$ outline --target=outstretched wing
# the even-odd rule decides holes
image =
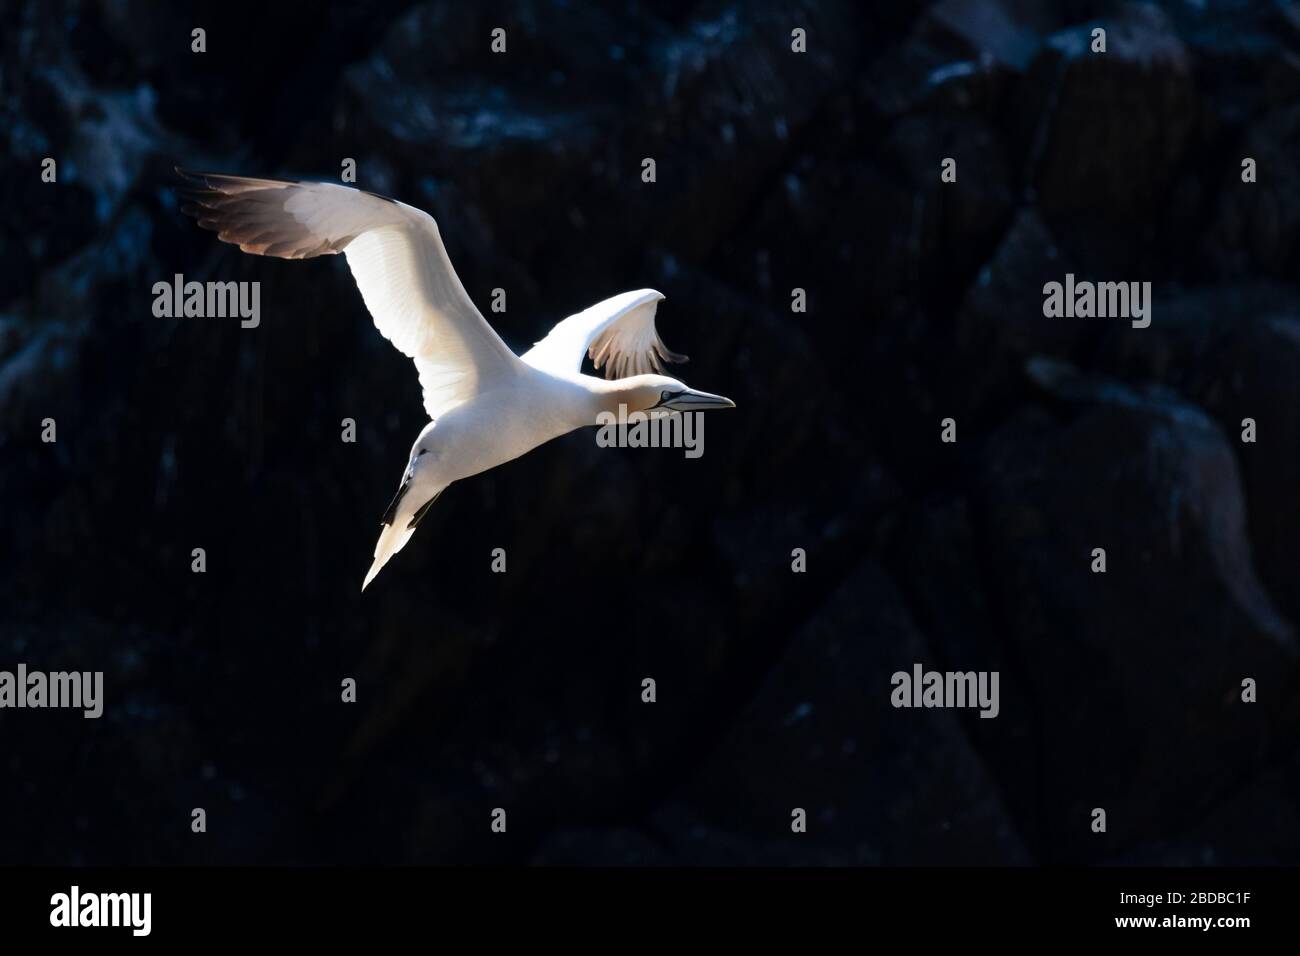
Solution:
[[[638,374],[663,371],[663,362],[686,362],[687,357],[668,350],[658,335],[654,320],[658,302],[665,297],[655,290],[646,289],[620,294],[596,304],[558,323],[547,336],[521,357],[524,362],[542,370],[566,374],[580,371],[584,355],[590,354],[596,369],[604,368],[606,377],[612,379]]]
[[[425,212],[399,202],[339,184],[272,180],[177,170],[195,184],[183,192],[190,202],[182,210],[196,218],[199,226],[216,232],[219,238],[253,254],[296,259],[343,252],[369,312],[382,335],[416,363],[428,416],[436,419],[447,410],[519,372],[519,360],[494,331],[473,304],[452,267],[435,221]]]

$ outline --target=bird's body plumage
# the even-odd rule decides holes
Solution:
[[[663,412],[732,405],[728,399],[692,390],[661,373],[664,361],[686,361],[662,345],[653,321],[661,293],[648,289],[616,295],[560,322],[529,351],[517,357],[476,309],[451,265],[435,221],[427,213],[397,201],[337,184],[287,181],[182,172],[194,182],[185,211],[224,240],[254,254],[296,259],[343,252],[378,331],[415,363],[430,420],[413,445],[398,493],[383,516],[383,527],[363,590],[393,554],[403,547],[434,500],[449,484],[501,465],[562,434],[595,423],[599,414],[625,405],[629,410]],[[581,373],[582,360],[587,354],[611,381]]]

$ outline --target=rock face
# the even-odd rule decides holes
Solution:
[[[525,0],[494,8],[426,1],[337,6],[306,19],[292,7],[231,3],[204,11],[207,53],[193,53],[182,7],[57,0],[0,7],[0,663],[105,672],[104,718],[0,710],[0,863],[460,862],[638,864],[1300,863],[1295,815],[1300,537],[1300,202],[1296,167],[1300,34],[1286,5],[1103,2],[1087,5],[961,0],[916,4],[680,2],[622,7]],[[683,379],[737,399],[738,411],[707,418],[702,459],[673,450],[603,449],[579,432],[449,491],[363,599],[357,589],[411,439],[424,423],[413,369],[373,331],[343,260],[258,260],[216,243],[178,212],[173,165],[334,179],[351,158],[359,185],[433,212],[464,284],[483,310],[505,290],[492,324],[521,350],[563,317],[626,288],[659,287],[663,339],[692,358]],[[891,675],[913,666],[1000,673],[1000,713],[891,707]],[[1083,280],[1152,282],[1152,323],[1044,317],[1042,286],[1069,273]],[[180,273],[190,280],[260,281],[261,323],[154,317],[152,287]],[[197,806],[221,840],[194,841],[185,826]]]
[[[1291,671],[1297,654],[1294,635],[1256,578],[1246,535],[1242,487],[1229,441],[1205,414],[1172,396],[1071,377],[1071,371],[1040,363],[1033,370],[1066,405],[1061,415],[1027,408],[995,433],[986,447],[981,481],[998,604],[1017,660],[1028,674],[1043,743],[1042,776],[1045,798],[1057,815],[1044,821],[1053,851],[1070,860],[1095,860],[1139,837],[1181,830],[1244,777],[1269,748],[1272,722],[1295,718],[1296,708],[1280,699],[1251,709],[1240,700],[1241,680]],[[1105,845],[1079,824],[1095,806],[1105,808],[1112,821]],[[1186,752],[1164,746],[1167,739],[1197,740],[1214,761],[1188,761]],[[1115,558],[1112,539],[1142,541]],[[1178,779],[1180,798],[1171,805],[1165,785]]]
[[[1282,152],[1300,141],[1300,107],[1292,105],[1272,110],[1247,132],[1237,151],[1242,155],[1233,178],[1239,177],[1242,164],[1249,160],[1259,167],[1277,171],[1276,175],[1254,184],[1258,189],[1225,189],[1220,202],[1215,233],[1211,241],[1226,269],[1247,275],[1260,273],[1281,278],[1293,276],[1300,261],[1300,173],[1293,164],[1283,161]]]
[[[670,803],[658,820],[679,855],[691,862],[718,866],[742,861],[749,855],[774,862],[852,864],[1017,864],[1028,859],[994,782],[969,743],[964,717],[950,710],[904,710],[891,705],[893,673],[911,673],[914,663],[934,666],[933,651],[909,615],[897,589],[879,567],[868,561],[853,571],[795,638],[675,801]],[[790,830],[795,809],[806,813],[807,834],[798,836]]]
[[[1097,263],[1121,269],[1140,261],[1145,244],[1154,238],[1165,194],[1188,147],[1198,110],[1192,66],[1186,47],[1163,12],[1153,5],[1138,3],[1100,25],[1076,24],[1048,37],[1029,69],[1020,119],[1027,134],[1027,177],[1047,221],[1063,230]],[[1099,53],[1102,37],[1096,30],[1104,30],[1105,53]]]

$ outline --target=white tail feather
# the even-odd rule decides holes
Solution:
[[[391,557],[403,548],[415,530],[407,527],[405,521],[396,521],[390,525],[385,525],[378,539],[374,554],[374,560],[362,583],[362,592],[368,586]]]

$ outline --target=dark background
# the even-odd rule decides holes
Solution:
[[[1238,863],[1300,862],[1300,765],[1294,574],[1300,554],[1300,8],[1290,2],[584,3],[178,4],[44,1],[0,6],[0,668],[104,670],[106,713],[96,722],[65,711],[0,711],[0,863],[492,862],[769,864]],[[708,417],[704,452],[599,449],[585,430],[451,489],[364,597],[358,592],[383,512],[423,418],[414,369],[374,331],[341,256],[294,263],[240,255],[178,213],[172,166],[337,179],[343,157],[357,159],[359,185],[426,208],[438,219],[456,268],[481,310],[504,287],[509,311],[490,320],[521,351],[564,316],[623,289],[660,288],[659,328],[669,346],[693,356],[681,377],[740,406]],[[1001,671],[1001,714],[891,708],[889,675],[913,664]],[[1043,318],[1042,283],[1078,278],[1153,282],[1153,322]],[[153,318],[153,283],[185,279],[260,280],[262,320]],[[1087,52],[1095,25],[1108,28],[1108,53]],[[807,808],[809,833],[790,833],[791,808]],[[489,832],[492,807],[508,810],[508,834]],[[339,702],[343,677],[359,681],[359,703]],[[58,159],[58,184],[39,181],[43,157]],[[191,808],[207,809],[208,833],[190,833]],[[1107,548],[1108,573],[1090,573],[1092,548]],[[1242,678],[1258,680],[1259,703],[1240,702]],[[1258,183],[1240,182],[1242,157],[1258,160]],[[508,54],[488,51],[495,26],[507,29]],[[957,419],[958,443],[939,442],[942,418]],[[791,288],[807,289],[808,313],[791,313]],[[1091,833],[1091,808],[1107,809],[1108,833]],[[946,156],[958,159],[958,183],[939,183]],[[490,573],[494,547],[507,549],[508,574]],[[1258,443],[1239,441],[1243,417],[1258,421]],[[808,53],[790,52],[792,28],[807,29]],[[808,573],[791,573],[791,549],[807,549]],[[193,27],[206,28],[208,53],[190,52]],[[206,548],[208,572],[190,573],[193,547]],[[57,419],[57,444],[40,443],[44,417]],[[342,418],[358,421],[358,442],[340,442]],[[639,180],[645,156],[658,161],[658,183]],[[640,702],[645,676],[657,679],[658,703]]]

